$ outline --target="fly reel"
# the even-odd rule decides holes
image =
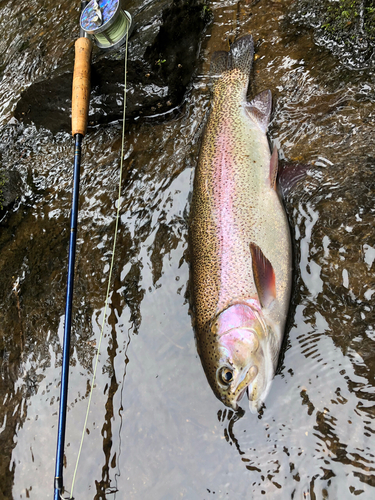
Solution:
[[[82,12],[80,20],[80,27],[87,34],[92,36],[96,44],[100,49],[107,50],[115,50],[121,47],[126,41],[126,36],[131,24],[132,19],[129,13],[123,9],[123,0],[91,0]]]

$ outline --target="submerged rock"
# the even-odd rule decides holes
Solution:
[[[22,182],[20,173],[14,169],[8,171],[0,168],[0,213],[11,205],[21,196],[22,192]]]
[[[157,15],[153,9],[146,15],[134,16],[134,30],[129,40],[127,83],[127,118],[134,120],[146,117],[162,118],[170,116],[180,106],[196,65],[201,34],[209,20],[208,10],[203,2],[193,0],[175,0]],[[15,117],[26,124],[30,123],[47,128],[54,133],[70,130],[72,71],[33,84],[24,91],[14,113]],[[124,59],[115,54],[100,54],[92,65],[91,85],[92,86],[89,115],[89,126],[108,123],[122,118],[122,107],[124,83]]]
[[[375,67],[375,6],[373,0],[314,0],[301,0],[295,4],[287,20],[299,25],[314,29],[316,43],[329,49],[340,59],[343,65],[355,69],[366,69]]]

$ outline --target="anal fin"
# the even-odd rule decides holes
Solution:
[[[269,175],[271,187],[272,188],[276,191],[276,185],[278,170],[278,152],[276,146],[274,146],[273,152],[270,161],[270,171]]]

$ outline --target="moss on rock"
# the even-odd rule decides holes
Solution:
[[[299,0],[295,5],[290,16],[291,21],[304,26],[313,28],[315,32],[315,39],[318,45],[324,45],[340,58],[343,64],[358,69],[375,68],[375,5],[373,0]]]

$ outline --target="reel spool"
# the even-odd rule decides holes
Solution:
[[[129,13],[123,9],[123,0],[91,0],[82,12],[80,20],[80,26],[83,31],[93,37],[96,44],[100,49],[107,50],[115,50],[121,47],[126,42],[126,34],[130,27],[132,19]]]

